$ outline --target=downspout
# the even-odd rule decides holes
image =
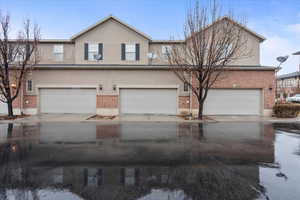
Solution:
[[[24,83],[22,80],[23,84],[22,82],[21,87],[20,102],[20,114],[23,115],[24,114],[23,111],[23,104],[24,96],[23,98],[24,93],[23,89],[24,91]]]
[[[192,115],[192,90],[193,89],[189,88],[189,114]],[[192,85],[192,71],[190,74],[190,85]]]

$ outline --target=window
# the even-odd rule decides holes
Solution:
[[[219,46],[221,45],[217,46],[217,47],[214,51],[216,52],[221,51],[221,55],[222,54],[220,58],[222,59],[226,59],[225,60],[229,58],[229,54],[232,53],[233,53],[233,44],[224,44],[223,46]]]
[[[170,45],[166,45],[162,46],[162,54],[163,58],[167,59],[168,58],[168,54],[171,52],[172,48]]]
[[[57,168],[52,171],[53,174],[52,175],[53,183],[55,184],[59,184],[63,183],[63,168],[59,167],[61,168]]]
[[[19,48],[16,49],[16,53],[15,60],[13,61],[17,62],[21,62],[24,61],[25,54],[26,52],[25,45],[20,45]]]
[[[83,172],[84,174],[84,185],[87,186],[100,186],[103,182],[103,173],[101,168],[97,169],[91,168],[85,168]]]
[[[95,61],[103,60],[103,43],[84,43],[84,60]]]
[[[187,82],[185,82],[184,85],[184,91],[187,92],[189,90],[189,86]]]
[[[26,87],[27,92],[32,92],[33,90],[33,85],[32,80],[27,80]]]
[[[23,55],[21,53],[17,53],[15,58],[15,62],[21,62],[25,59],[23,59]]]
[[[63,61],[64,52],[63,51],[63,45],[54,45],[53,48],[53,52],[54,60],[57,61]]]
[[[125,180],[124,184],[127,185],[134,185],[135,183],[135,169],[133,168],[125,168]]]
[[[126,44],[125,47],[125,56],[126,60],[131,61],[137,60],[136,59],[136,47],[135,49],[136,45],[134,44]]]
[[[88,47],[88,60],[90,60],[95,61],[96,59],[97,54],[98,56],[98,44],[89,44]]]

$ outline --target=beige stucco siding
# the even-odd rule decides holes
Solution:
[[[85,64],[89,63],[110,64],[147,64],[148,62],[147,55],[149,47],[149,41],[144,37],[114,20],[110,20],[90,31],[84,34],[75,40],[75,63],[77,64],[81,63]],[[103,43],[103,61],[88,61],[84,60],[84,43]],[[131,44],[140,43],[140,61],[121,61],[121,44],[125,43]]]
[[[39,64],[47,64],[51,63],[56,64],[73,64],[74,62],[74,49],[75,45],[71,43],[40,43],[38,46]],[[55,61],[53,51],[54,45],[63,45],[63,51],[64,55],[63,57],[63,61]]]
[[[260,65],[260,56],[259,58],[260,52],[260,47],[261,39],[256,36],[252,33],[241,27],[233,24],[234,27],[230,27],[231,31],[234,31],[235,28],[236,34],[232,33],[234,35],[240,37],[240,43],[241,45],[238,51],[235,55],[238,59],[232,62],[228,63],[228,65],[237,65],[241,66],[246,65]],[[225,21],[223,22],[219,22],[210,27],[206,30],[208,35],[212,33],[213,29],[214,26],[216,31],[217,30],[215,37],[218,37],[218,34],[221,34],[221,37],[223,37],[223,29],[221,24],[225,23]],[[218,29],[219,25],[221,29],[219,31]],[[229,25],[225,25],[225,27],[227,26]]]
[[[187,95],[189,92],[183,92],[183,85],[180,80],[176,77],[174,73],[166,70],[38,70],[33,72],[31,77],[34,81],[34,87],[45,86],[94,86],[99,87],[100,83],[103,87],[102,91],[99,91],[100,94],[117,94],[117,91],[113,91],[113,85],[120,86],[128,85],[133,86],[175,86],[179,86],[179,91],[180,95]]]
[[[167,45],[173,46],[175,43],[161,42],[156,42],[149,39],[123,24],[114,19],[110,19],[77,37],[76,39],[58,43],[52,42],[43,42],[39,44],[40,64],[55,64],[59,63],[70,64],[130,64],[134,65],[138,64],[143,65],[152,64],[157,65],[164,64],[168,64],[168,60],[162,57],[162,46]],[[260,47],[261,39],[248,31],[242,29],[243,33],[243,37],[245,37],[246,45],[239,52],[244,56],[228,65],[237,65],[241,66],[250,65],[260,65]],[[121,43],[130,44],[140,43],[140,61],[121,61]],[[103,60],[97,61],[92,61],[84,60],[84,43],[92,43],[96,44],[101,43],[103,44]],[[64,59],[60,62],[55,61],[53,54],[53,46],[57,44],[63,44],[64,48]],[[149,63],[148,53],[154,53],[158,56]],[[177,46],[181,44],[175,42]]]
[[[149,52],[154,53],[156,56],[156,58],[152,60],[152,63],[151,64],[159,65],[160,64],[168,64],[168,60],[167,58],[163,56],[162,51],[162,47],[164,46],[168,46],[172,47],[175,46],[175,44],[171,43],[167,44],[169,43],[151,43],[149,46]],[[176,47],[177,46],[181,45],[180,44],[176,44]]]
[[[260,65],[260,42],[258,38],[251,34],[247,32],[244,32],[244,36],[246,37],[245,42],[246,40],[246,44],[243,49],[240,50],[248,55],[245,55],[241,58],[229,64],[234,65]]]
[[[245,32],[244,33],[244,37],[246,37],[244,41],[246,43],[241,50],[241,57],[233,62],[227,64],[229,65],[237,65],[241,66],[252,65],[260,65],[260,42],[257,37],[256,37],[249,33]],[[153,59],[152,64],[168,64],[168,60],[163,57],[162,54],[162,47],[165,46],[173,46],[174,44],[151,43],[149,47],[149,52],[154,53],[157,55],[157,59]],[[175,45],[179,45],[181,44],[177,44]],[[180,45],[179,48],[180,50]]]

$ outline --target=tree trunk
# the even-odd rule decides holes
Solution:
[[[12,138],[13,127],[13,123],[9,123],[7,129],[7,138]]]
[[[8,100],[7,102],[8,114],[9,117],[13,117],[14,116],[13,111],[13,109],[12,100]]]
[[[203,124],[204,123],[198,123],[198,134],[199,132],[198,136],[198,140],[202,140],[204,135]]]
[[[198,119],[202,120],[203,118],[203,103],[199,103],[202,102],[198,100],[199,104],[198,105]]]

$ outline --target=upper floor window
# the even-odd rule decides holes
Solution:
[[[22,54],[18,53],[17,53],[15,57],[15,62],[20,62],[24,61],[24,58]]]
[[[162,48],[162,55],[164,59],[167,59],[168,58],[168,54],[171,52],[172,48],[172,46],[168,45],[163,45]]]
[[[131,60],[135,60],[135,56],[136,52],[135,45],[131,44],[126,44],[125,49],[125,56],[126,60],[133,61]]]
[[[15,57],[14,61],[16,62],[20,62],[24,61],[24,59],[26,55],[26,49],[25,45],[21,45],[17,48],[16,49],[15,53]]]
[[[88,60],[96,60],[96,56],[98,55],[98,45],[96,44],[89,44],[88,53]]]
[[[132,61],[139,60],[139,48],[140,48],[139,44],[122,44],[121,47],[121,59],[123,60]]]
[[[95,61],[102,60],[103,60],[103,44],[101,43],[98,44],[94,43],[85,43],[85,50],[84,54],[85,60]]]
[[[57,61],[63,61],[64,54],[63,45],[54,45],[53,48],[53,52],[54,60]]]

